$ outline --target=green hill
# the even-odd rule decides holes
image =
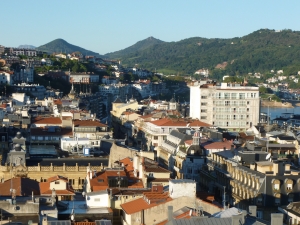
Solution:
[[[116,55],[122,60],[122,64],[126,66],[132,66],[139,63],[139,66],[154,71],[155,69],[158,71],[180,74],[192,74],[197,70],[203,68],[208,68],[214,74],[228,74],[232,75],[239,74],[244,74],[256,72],[263,72],[282,69],[288,73],[296,73],[300,68],[300,31],[283,30],[279,32],[267,29],[262,29],[245,36],[227,39],[212,38],[211,39],[196,37],[186,39],[176,42],[162,42],[158,44],[151,45],[146,48],[128,51],[119,51],[118,54],[111,53],[110,56]]]
[[[70,54],[68,53],[78,52],[83,53],[81,54],[86,55],[101,56],[97,53],[89,50],[87,50],[78,46],[73,45],[62,39],[56,39],[44,45],[38,47],[37,50],[48,52],[48,54],[57,53],[61,53],[59,52]]]
[[[115,58],[113,59],[121,58],[129,54],[134,53],[138,51],[142,51],[148,48],[158,44],[164,43],[164,42],[160,40],[153,37],[149,37],[145,39],[141,41],[140,41],[133,45],[129,47],[122,50],[117,51],[112,53],[109,53],[105,54],[105,57],[110,58]]]

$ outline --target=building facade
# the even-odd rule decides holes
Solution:
[[[241,84],[223,83],[219,86],[213,83],[201,85],[197,82],[190,86],[190,102],[194,103],[190,105],[190,117],[199,119],[204,122],[211,124],[218,127],[230,130],[243,130],[257,124],[259,121],[260,101],[259,96],[259,91],[258,87],[239,86]]]

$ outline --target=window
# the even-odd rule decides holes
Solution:
[[[158,136],[154,136],[154,140],[158,140]]]
[[[2,142],[5,142],[5,136],[2,136]]]
[[[202,119],[204,120],[208,118],[205,116],[201,116],[201,120]]]
[[[149,177],[153,177],[153,173],[149,173],[148,177],[149,175]]]
[[[207,99],[207,96],[201,96],[201,99]]]
[[[203,113],[206,113],[207,111],[207,109],[201,109],[202,114]]]
[[[60,184],[60,181],[55,181],[55,184]]]
[[[201,106],[206,106],[207,104],[207,102],[201,102]]]
[[[274,188],[273,186],[274,190],[279,190],[279,184],[274,184]]]
[[[293,186],[292,188],[293,185],[290,183],[288,183],[287,186],[287,190],[292,190]]]

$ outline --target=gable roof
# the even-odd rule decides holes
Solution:
[[[200,145],[202,146],[206,149],[231,149],[232,142],[228,141],[223,141],[225,142],[207,142]]]
[[[43,195],[48,196],[52,195],[52,189],[50,189],[50,183],[59,180],[64,180],[62,181],[66,182],[66,189],[62,190],[55,190],[56,194],[59,195],[75,195],[75,193],[71,186],[68,183],[68,179],[65,177],[63,177],[58,175],[50,178],[48,178],[47,182],[43,182],[39,183],[40,190],[40,194]]]
[[[118,96],[113,103],[124,103]]]
[[[32,195],[32,191],[35,195],[39,195],[40,193],[39,183],[37,181],[27,178],[21,177],[17,177],[5,181],[2,183],[0,183],[0,188],[1,196],[11,196],[10,188],[15,190],[15,195],[18,196],[30,196]]]
[[[67,182],[68,180],[68,178],[58,175],[51,177],[47,179],[48,182],[52,182],[58,180],[62,180]]]
[[[34,124],[53,124],[58,125],[62,124],[62,120],[58,117],[35,117],[32,122]]]
[[[211,127],[211,125],[207,123],[201,122],[203,121],[196,120],[192,121],[189,125],[191,127]]]
[[[168,192],[161,193],[153,192],[148,192],[143,193],[144,197],[128,202],[124,203],[120,205],[123,210],[124,210],[126,214],[131,214],[139,212],[142,210],[148,209],[156,206],[161,205],[165,203],[173,200],[170,196],[169,198]],[[151,200],[149,201],[151,202],[147,202],[147,200]],[[154,200],[154,201],[150,201],[152,200]]]
[[[167,118],[162,118],[164,119],[160,119],[155,121],[148,122],[151,123],[157,126],[185,126],[188,124],[184,121],[178,121]]]

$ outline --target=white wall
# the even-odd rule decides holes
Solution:
[[[56,180],[58,181],[54,181],[50,183],[50,189],[53,190],[53,189],[58,190],[66,190],[67,186],[66,182],[63,180]]]
[[[190,117],[195,118],[196,118],[200,119],[200,86],[198,85],[196,86],[190,86]]]
[[[87,206],[92,208],[93,207],[110,207],[109,200],[109,196],[107,192],[102,192],[98,194],[95,194],[95,192],[92,192],[91,197],[88,193],[86,196],[86,202]]]
[[[176,198],[185,196],[188,197],[195,198],[196,194],[196,182],[192,180],[186,179],[180,179],[176,180],[170,180],[169,183],[169,189],[170,197],[172,198]]]

